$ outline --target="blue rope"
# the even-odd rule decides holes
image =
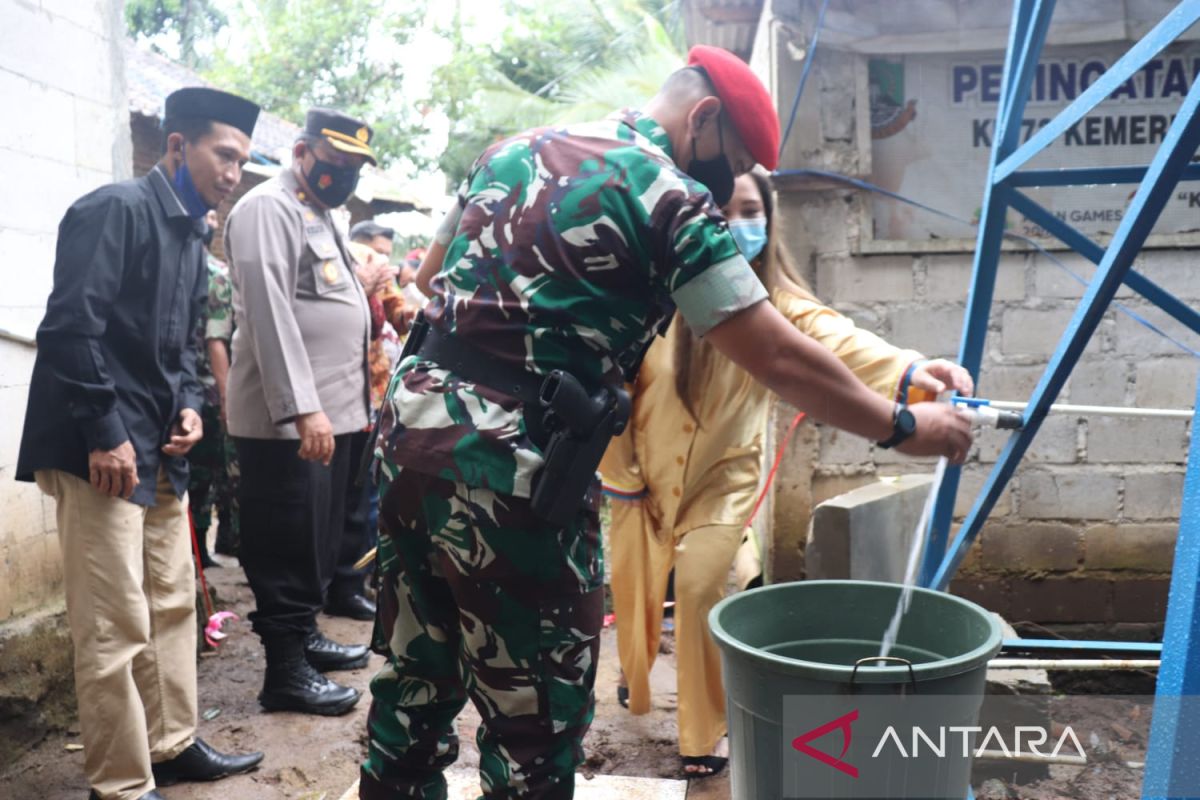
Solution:
[[[814,60],[826,11],[830,0],[823,0],[805,58],[797,91],[783,138],[781,142],[779,154],[782,156],[783,151],[792,130],[797,114],[799,105],[810,71],[811,66]]]
[[[978,227],[969,220],[902,195],[869,182],[839,173],[813,169],[776,170],[773,176],[795,176],[820,178],[884,196],[946,219],[954,221],[972,228]],[[1003,236],[1027,244],[1084,287],[1088,286],[1089,280],[1075,272],[1038,242],[1030,237],[1005,231]],[[1144,327],[1162,337],[1190,355],[1200,358],[1200,353],[1167,333],[1153,323],[1122,303],[1114,302],[1114,307]]]

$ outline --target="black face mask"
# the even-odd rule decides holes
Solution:
[[[718,115],[718,133],[720,149],[716,157],[705,160],[697,158],[696,141],[692,140],[693,158],[684,172],[708,188],[717,206],[722,207],[726,205],[732,196],[735,178],[731,167],[724,154],[723,137],[720,118]]]
[[[338,166],[314,157],[314,167],[304,176],[312,193],[321,203],[330,208],[336,208],[345,203],[353,193],[359,180],[360,165]]]

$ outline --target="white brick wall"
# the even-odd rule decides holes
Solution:
[[[1048,418],[989,520],[990,538],[972,556],[971,570],[1160,572],[1170,553],[1165,543],[1178,520],[1190,424],[1184,421],[1053,415]],[[809,185],[792,192],[784,182],[778,208],[789,243],[798,250],[819,297],[893,343],[939,357],[957,353],[972,268],[972,253],[863,253],[860,233],[872,198],[840,188],[822,189]],[[1005,252],[1000,259],[979,386],[983,396],[1004,400],[1028,401],[1086,289],[1042,255]],[[1190,408],[1195,400],[1200,360],[1113,307],[1106,313],[1060,397],[1060,402],[1097,405]],[[834,89],[846,77],[843,53],[834,63],[814,63],[821,110],[808,112],[804,152],[791,147],[781,168],[849,164],[847,171],[870,179],[870,164],[859,160],[852,134],[830,124],[835,112],[845,111],[850,91]],[[814,481],[932,471],[932,461],[909,459],[823,429],[815,455],[815,478],[799,475],[809,464],[793,464],[796,474],[781,475],[779,494],[808,491]],[[1193,305],[1200,304],[1200,275],[1194,251],[1151,250],[1140,254],[1135,268]],[[960,518],[970,509],[1010,433],[988,431],[979,436],[963,475],[954,513]],[[1200,338],[1123,286],[1117,300],[1192,349],[1200,350]],[[1095,266],[1079,255],[1059,252],[1054,257],[1088,280]],[[1153,558],[1133,558],[1139,547],[1114,541],[1127,530],[1133,542],[1154,540]],[[837,75],[820,76],[822,68],[833,66]],[[784,62],[781,70],[799,70],[799,64]]]
[[[7,188],[0,195],[0,261],[6,265],[5,290],[0,295],[0,509],[0,622],[36,607],[59,595],[61,580],[60,555],[55,534],[53,505],[31,484],[18,484],[13,478],[35,350],[22,340],[32,338],[51,288],[56,227],[70,202],[98,186],[131,175],[131,151],[121,43],[124,32],[121,0],[0,0],[0,95],[11,110],[0,130],[0,172]]]

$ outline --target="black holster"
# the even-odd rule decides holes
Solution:
[[[534,477],[531,498],[531,507],[535,514],[555,525],[566,526],[575,519],[596,476],[596,471],[611,438],[624,430],[630,413],[630,397],[622,387],[605,386],[590,395],[578,380],[568,373],[556,370],[547,375],[542,386],[540,401],[544,411],[544,424],[551,432],[544,453],[544,464]]]

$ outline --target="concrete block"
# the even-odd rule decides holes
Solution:
[[[0,541],[10,541],[17,545],[22,545],[31,540],[45,535],[45,531],[40,490],[33,484],[9,480],[0,486],[0,502],[5,511],[0,517]]]
[[[7,276],[3,302],[5,306],[36,308],[43,312],[53,284],[53,269],[55,254],[55,235],[48,233],[8,229],[0,231],[0,250],[7,262],[20,268],[12,269]],[[0,374],[8,372],[8,368],[0,365]]]
[[[808,578],[849,578],[859,580],[902,581],[917,521],[929,491],[931,476],[913,475],[877,482],[824,502],[814,509],[812,527],[805,554]]]
[[[1136,368],[1135,400],[1137,406],[1148,408],[1190,408],[1194,405],[1197,394],[1197,380],[1200,375],[1200,363],[1193,357],[1185,356],[1140,361]]]
[[[1021,402],[1028,401],[1044,371],[1043,366],[1000,366],[984,365],[977,386],[977,394],[982,397],[998,400]]]
[[[874,484],[879,479],[874,471],[867,471],[843,474],[839,471],[828,473],[819,470],[813,474],[811,486],[813,507],[825,501],[867,485]]]
[[[1048,357],[1054,352],[1073,315],[1073,309],[1067,308],[1044,310],[1013,308],[1005,311],[1002,318],[1001,343],[1003,352],[1007,355],[1022,355]],[[1095,354],[1101,351],[1097,332],[1085,348],[1085,353]]]
[[[0,388],[19,386],[28,386],[30,379],[36,354],[35,348],[7,340],[0,340]],[[6,420],[6,425],[13,424],[13,420]]]
[[[1094,463],[1184,463],[1186,459],[1187,443],[1187,421],[1182,419],[1130,418],[1096,416],[1089,419],[1087,425],[1087,461]]]
[[[820,463],[825,464],[860,464],[870,462],[872,443],[866,439],[829,426],[821,426],[820,431]]]
[[[1080,361],[1072,371],[1065,394],[1071,404],[1122,406],[1126,405],[1126,392],[1128,383],[1129,365],[1123,361],[1107,359],[1105,360]]]
[[[111,36],[109,21],[105,15],[116,16],[110,7],[111,3],[103,0],[89,0],[82,2],[78,0],[39,0],[42,9],[54,15],[62,18],[82,28],[106,37]]]
[[[1114,585],[1113,610],[1115,622],[1145,622],[1160,623],[1165,620],[1170,584],[1170,578],[1129,580],[1116,581]]]
[[[1115,313],[1114,347],[1117,354],[1139,357],[1166,355],[1186,355],[1185,351],[1162,335],[1147,328],[1143,324],[1124,313]],[[1171,337],[1193,349],[1200,349],[1200,337],[1156,307],[1140,303],[1130,303],[1132,310]]]
[[[1113,581],[1090,577],[1053,577],[1043,579],[1023,578],[1013,578],[1010,583],[1012,598],[1008,619],[1042,623],[1057,622],[1069,623],[1108,622],[1113,616]]]
[[[830,303],[881,302],[899,302],[913,299],[913,260],[909,255],[860,257],[842,256],[819,256],[817,263],[817,283],[821,297]]]
[[[8,554],[9,546],[0,544],[0,574],[6,576],[0,583],[0,622],[4,622],[13,616],[14,596],[12,582],[8,577],[10,565]]]
[[[1194,252],[1182,248],[1172,250],[1145,250],[1139,256],[1135,264],[1135,269],[1148,279],[1180,298],[1187,299],[1200,299],[1200,274],[1197,274]]]
[[[39,109],[37,114],[13,113],[6,115],[5,125],[0,128],[0,149],[66,163],[73,163],[76,146],[76,128],[62,122],[73,119],[75,99],[68,91],[32,81],[22,75],[0,70],[0,98],[19,98],[23,107]],[[89,135],[107,144],[108,137],[98,136],[94,129]],[[53,119],[58,124],[46,125],[47,119]]]
[[[1077,462],[1077,433],[1079,424],[1076,417],[1064,415],[1048,415],[1023,458],[1026,463],[1041,463],[1068,464]],[[983,428],[978,431],[976,448],[979,460],[984,463],[994,463],[1012,436],[1012,431]]]
[[[34,81],[100,102],[111,102],[111,83],[114,65],[106,30],[94,31],[24,3],[7,3],[4,13],[4,25],[0,26],[0,69],[24,76]]]
[[[991,470],[976,464],[968,464],[962,469],[955,505],[954,514],[955,518],[963,518],[969,511],[982,491],[984,483],[990,474]],[[1012,482],[1010,481],[1001,494],[993,508],[989,518],[995,518],[1007,516],[1012,511]]]
[[[1064,524],[1038,523],[989,526],[983,537],[982,568],[986,571],[1013,572],[1072,571],[1077,567],[1081,557],[1081,531],[1076,527]]]
[[[1180,471],[1126,474],[1125,481],[1123,516],[1135,520],[1158,519],[1178,519],[1181,511],[1184,473]]]
[[[1099,473],[1054,473],[1026,471],[1022,473],[1018,504],[1018,514],[1033,519],[1112,519],[1118,516],[1118,502],[1119,478],[1114,475]]]
[[[949,589],[951,593],[976,603],[986,609],[1002,616],[1007,616],[1012,605],[1013,596],[1007,579],[999,577],[964,577],[952,579]]]
[[[24,386],[0,387],[0,420],[5,420],[0,426],[0,466],[15,466],[21,437],[28,396],[28,388]],[[0,521],[0,529],[4,523]]]
[[[116,131],[118,120],[110,103],[102,103],[82,98],[76,98],[74,108],[74,161],[80,166],[110,174],[114,173],[114,150],[112,146],[111,136],[105,136],[103,132]]]
[[[27,194],[19,203],[8,202],[0,205],[0,229],[11,228],[54,235],[61,218],[74,200],[86,193],[110,181],[111,175],[0,149],[0,174],[4,175],[10,186],[36,186],[38,191]]]
[[[1060,252],[1053,255],[1063,266],[1051,262],[1045,257],[1039,254],[1035,257],[1034,278],[1035,296],[1042,298],[1062,298],[1077,299],[1082,297],[1095,271],[1095,265],[1084,257],[1072,252]],[[1117,298],[1128,298],[1137,294],[1123,284],[1117,293]],[[1064,266],[1076,275],[1084,279],[1082,283],[1078,281],[1062,267]]]
[[[818,252],[824,253],[835,252],[843,252],[847,249],[848,235],[847,225],[848,219],[848,206],[839,196],[832,194],[822,194],[819,200],[804,203],[795,213],[803,215],[807,227],[816,239],[810,245]],[[832,295],[827,291],[818,273],[814,288],[817,295],[828,302],[834,302]]]
[[[926,258],[925,298],[935,302],[948,301],[966,303],[973,270],[973,258],[971,254],[955,255],[932,255]],[[1002,254],[999,262],[993,296],[994,302],[1022,300],[1025,296],[1025,267],[1027,259],[1025,254]]]
[[[1085,533],[1085,546],[1084,568],[1091,570],[1125,570],[1166,573],[1171,572],[1179,524],[1105,524],[1088,527]]]
[[[964,306],[932,307],[925,305],[896,306],[890,313],[892,334],[888,341],[896,346],[915,349],[930,357],[952,357],[956,353],[961,335],[964,312]]]

